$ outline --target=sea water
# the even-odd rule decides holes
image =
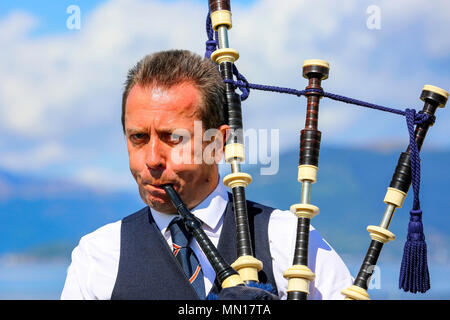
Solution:
[[[58,262],[34,262],[22,263],[0,262],[0,300],[59,300],[64,284],[67,270],[69,263],[60,261]],[[446,300],[450,299],[450,266],[444,265],[430,265],[431,290],[424,294],[416,294],[406,293],[398,289],[398,284],[399,266],[392,264],[380,264],[376,270],[375,276],[379,278],[371,280],[369,292],[371,299],[378,300],[433,299],[439,300],[442,299]],[[359,265],[353,264],[347,266],[354,277],[359,269]]]

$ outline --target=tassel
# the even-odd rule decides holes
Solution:
[[[422,215],[422,211],[420,210],[411,210],[410,215],[410,219],[408,227],[408,231],[407,240],[404,247],[403,259],[401,265],[399,283],[399,288],[407,292],[415,293],[419,292],[424,293],[430,289],[430,281],[427,260],[427,246],[425,240],[425,236],[423,232]]]
[[[430,289],[430,280],[427,259],[427,247],[423,227],[419,196],[420,186],[420,159],[419,150],[414,135],[414,125],[429,120],[420,116],[416,117],[415,109],[406,109],[406,117],[408,129],[410,137],[410,153],[412,181],[411,182],[414,194],[413,207],[410,213],[410,219],[408,229],[407,240],[404,247],[404,251],[400,271],[399,284],[399,288],[407,292],[415,293],[419,292],[424,293]]]

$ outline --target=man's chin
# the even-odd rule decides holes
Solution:
[[[169,214],[176,214],[176,209],[170,201],[165,199],[157,198],[154,197],[150,195],[145,196],[141,199],[151,208],[159,212]]]

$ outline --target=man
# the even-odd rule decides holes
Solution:
[[[202,228],[230,264],[236,259],[234,221],[231,199],[219,178],[217,160],[222,158],[223,147],[229,127],[225,122],[223,113],[224,95],[224,85],[216,66],[211,62],[187,51],[173,50],[148,55],[129,71],[122,100],[122,123],[127,142],[130,170],[138,185],[140,195],[147,207],[117,222],[104,226],[82,238],[72,254],[72,259],[61,299],[193,299],[197,298],[171,251],[173,243],[172,222],[177,213],[161,185],[171,183],[193,214],[203,222]],[[287,281],[282,274],[291,266],[295,244],[297,219],[292,213],[271,208],[248,201],[249,219],[251,223],[256,257],[264,263],[260,280],[273,285],[281,299],[286,299]],[[311,284],[309,299],[343,299],[340,290],[352,285],[352,278],[342,260],[312,226],[309,244],[310,267],[317,277]],[[203,296],[220,290],[215,280],[215,273],[196,241],[191,239],[188,246],[195,254],[203,278],[201,282]],[[216,129],[208,142],[194,138],[194,132],[199,120],[202,125],[202,134],[208,129]],[[217,147],[211,149],[211,143]]]

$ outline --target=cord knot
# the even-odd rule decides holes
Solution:
[[[411,210],[410,213],[410,220],[408,225],[408,229],[407,240],[412,241],[423,241],[425,240],[425,236],[423,230],[422,216],[422,212],[421,209],[417,209],[419,210]]]

